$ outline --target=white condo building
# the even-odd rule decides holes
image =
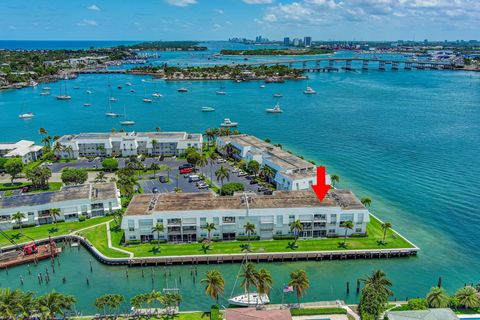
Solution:
[[[310,189],[312,184],[316,184],[316,166],[313,164],[258,138],[254,136],[243,134],[238,135],[226,136],[221,136],[217,138],[217,148],[221,153],[226,144],[230,144],[239,152],[233,156],[246,161],[256,160],[261,165],[265,165],[271,168],[275,173],[273,180],[278,190],[301,190]],[[326,177],[326,183],[331,184],[328,174]]]
[[[10,158],[17,157],[21,158],[24,164],[31,162],[31,161],[35,161],[41,157],[42,153],[42,147],[35,145],[34,141],[21,140],[15,143],[0,143],[0,157]]]
[[[20,221],[24,225],[39,225],[53,223],[53,218],[50,212],[51,209],[60,209],[60,214],[56,220],[75,221],[81,216],[90,217],[102,216],[110,212],[121,209],[120,194],[114,183],[100,183],[98,184],[88,184],[72,186],[65,186],[60,191],[15,195],[17,196],[4,197],[0,199],[0,230],[11,229],[20,223],[12,218],[13,214],[20,212],[24,213],[25,217]]]
[[[207,223],[214,223],[216,228],[210,236],[224,240],[232,240],[239,236],[245,236],[244,225],[249,222],[255,225],[255,235],[263,239],[271,239],[276,235],[293,235],[289,225],[296,220],[300,220],[304,229],[299,233],[299,238],[319,238],[345,235],[345,230],[341,225],[343,221],[351,221],[355,224],[353,230],[347,230],[347,234],[365,234],[369,217],[369,212],[350,190],[332,189],[321,203],[312,190],[292,191],[276,191],[271,195],[261,195],[246,193],[237,193],[232,196],[217,196],[211,193],[173,193],[136,195],[131,201],[125,213],[121,226],[125,233],[125,241],[135,240],[148,241],[157,237],[156,232],[152,232],[152,227],[158,223],[164,224],[164,232],[160,233],[160,239],[165,239],[170,242],[193,242],[208,237],[207,231],[202,228]]]
[[[58,139],[54,144],[60,143],[60,148],[54,148],[56,157],[65,158],[73,158],[103,156],[109,157],[114,156],[124,156],[139,155],[143,154],[153,156],[158,156],[163,155],[167,156],[180,155],[186,148],[192,147],[201,151],[203,140],[202,134],[192,134],[184,132],[109,132],[105,133],[82,133],[75,135],[65,135]]]

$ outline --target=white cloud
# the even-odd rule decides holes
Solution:
[[[100,9],[97,5],[93,4],[89,6],[88,5],[87,9],[93,11],[100,11]]]
[[[186,7],[193,4],[195,4],[198,2],[195,0],[165,0],[165,2],[171,5],[179,7]]]
[[[273,0],[243,0],[244,3],[251,4],[271,4],[275,1]]]
[[[83,19],[82,21],[77,23],[78,26],[97,26],[97,21],[88,19]]]
[[[214,9],[214,13],[215,11],[218,15],[219,14],[223,15],[224,13],[225,12],[221,9]]]

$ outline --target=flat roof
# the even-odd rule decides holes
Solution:
[[[449,308],[438,308],[436,309],[419,310],[405,311],[388,311],[387,313],[388,319],[395,320],[455,320],[459,319],[457,315]]]
[[[193,134],[185,132],[90,132],[86,133],[81,133],[74,135],[65,135],[58,139],[60,143],[74,140],[91,139],[107,139],[115,137],[127,138],[146,137],[154,139],[168,139],[191,140],[199,140],[202,135],[200,134]]]
[[[72,186],[64,186],[60,191],[24,194],[0,198],[0,209],[20,207],[41,205],[49,203],[54,203],[66,201],[85,199],[89,199],[93,201],[98,200],[103,200],[112,199],[117,197],[117,190],[114,183],[100,183],[96,184],[88,184]]]
[[[212,193],[163,193],[161,194],[147,194],[135,196],[130,203],[125,213],[126,216],[143,215],[148,215],[156,212],[169,211],[221,210],[224,209],[245,209],[244,198],[243,193],[237,193],[232,196],[218,196]],[[350,190],[342,189],[331,189],[321,203],[312,190],[286,191],[276,191],[271,195],[259,195],[252,193],[248,193],[250,209],[283,208],[326,207],[339,207],[343,209],[366,209]]]

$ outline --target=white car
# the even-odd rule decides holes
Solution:
[[[227,161],[225,159],[221,158],[220,157],[217,161],[217,163],[224,163]]]

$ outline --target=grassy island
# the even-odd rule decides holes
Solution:
[[[131,70],[132,73],[149,74],[159,77],[163,77],[167,80],[234,80],[238,79],[245,80],[265,80],[274,77],[285,80],[303,79],[303,71],[282,65],[272,66],[221,65],[217,66],[188,67],[184,68],[167,66],[142,66],[136,67]]]
[[[221,50],[220,53],[222,55],[232,55],[253,56],[257,55],[266,56],[289,55],[299,56],[304,55],[311,55],[330,54],[335,52],[330,49],[323,49],[309,48],[307,49],[263,49],[241,50]]]

